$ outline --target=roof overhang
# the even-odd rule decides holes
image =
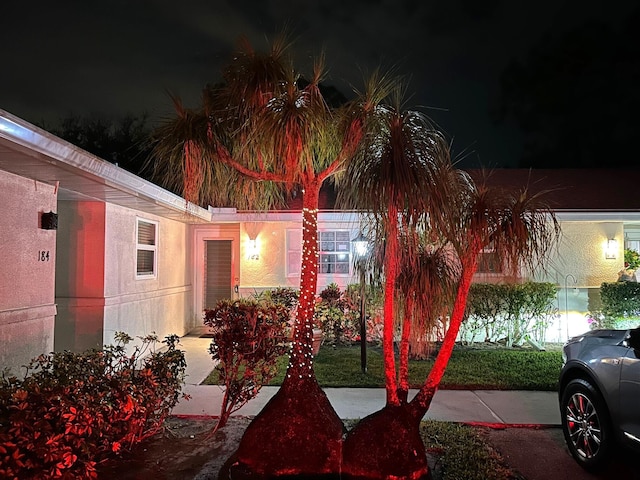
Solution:
[[[211,213],[158,186],[89,153],[27,122],[0,109],[0,169],[28,178],[58,187],[58,200],[74,200],[106,202],[185,223],[207,223],[211,221]]]

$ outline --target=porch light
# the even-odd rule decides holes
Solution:
[[[248,242],[247,249],[247,258],[251,260],[259,260],[260,257],[259,252],[259,247],[258,243],[257,238],[253,238],[253,239],[250,238]]]
[[[360,232],[357,237],[352,240],[354,247],[356,255],[360,258],[365,257],[368,251],[369,247],[369,243],[368,239],[364,236],[362,232]]]
[[[612,239],[608,239],[605,248],[605,258],[608,259],[617,259],[618,255],[619,245],[618,240],[614,238],[610,238]]]

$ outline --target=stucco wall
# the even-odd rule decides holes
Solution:
[[[42,212],[56,211],[57,195],[55,187],[8,173],[0,171],[0,203],[3,211],[0,222],[0,368],[8,367],[13,373],[20,374],[20,367],[36,356],[53,351],[55,306],[54,299],[54,289],[56,258],[56,230],[42,230],[41,225]]]
[[[115,332],[123,331],[134,337],[147,335],[155,332],[160,339],[169,334],[185,335],[189,329],[189,320],[192,315],[192,305],[190,301],[192,292],[191,273],[188,263],[190,257],[188,249],[188,225],[179,222],[137,212],[129,209],[109,204],[106,206],[105,255],[105,281],[104,340],[105,344],[113,342]],[[158,222],[157,253],[157,271],[155,278],[136,278],[136,223],[138,218]]]
[[[536,281],[546,281],[554,283],[558,286],[558,290],[556,302],[559,314],[547,331],[547,341],[564,341],[569,337],[581,334],[589,329],[587,314],[589,310],[589,295],[599,295],[600,285],[604,282],[616,282],[619,271],[623,268],[624,228],[622,222],[561,221],[562,236],[557,254],[552,257],[547,267],[547,271],[534,276]],[[607,239],[616,238],[619,246],[616,260],[605,258],[605,248]]]
[[[617,273],[623,268],[624,261],[623,256],[623,222],[588,222],[566,221],[561,223],[562,235],[558,256],[549,264],[557,272],[557,276],[554,280],[561,284],[565,276],[569,274],[574,276],[579,287],[599,288],[602,282],[615,282],[618,277]],[[613,238],[618,240],[618,251],[616,259],[605,259],[605,247],[607,240]]]
[[[92,201],[59,201],[59,221],[58,260],[56,268],[56,301],[58,305],[58,313],[55,324],[55,351],[69,350],[78,352],[91,348],[102,348],[104,309],[105,249],[105,234],[106,212],[104,203]]]
[[[299,275],[287,275],[287,230],[301,232],[301,221],[299,222],[246,222],[241,224],[240,235],[240,258],[241,274],[240,293],[245,296],[257,291],[282,286],[299,287]],[[349,283],[357,283],[358,279],[350,275],[324,274],[318,274],[318,293],[331,283],[337,283],[343,290]],[[349,230],[351,240],[358,235],[358,227],[354,226],[353,222],[325,221],[320,218],[318,224],[319,230]],[[250,259],[250,238],[257,238],[259,253],[259,259]]]

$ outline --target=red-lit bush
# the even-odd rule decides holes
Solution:
[[[204,323],[212,329],[213,339],[209,349],[213,359],[219,362],[215,368],[225,389],[219,420],[215,429],[223,427],[230,415],[256,396],[262,385],[269,382],[277,372],[276,363],[278,357],[286,353],[286,329],[290,311],[285,305],[268,302],[258,302],[251,300],[224,300],[219,302],[214,309],[205,311]]]
[[[105,346],[102,351],[92,350],[82,353],[63,352],[40,356],[29,363],[24,379],[3,375],[0,387],[0,477],[10,479],[49,479],[53,478],[74,479],[97,478],[96,466],[158,432],[171,410],[179,400],[186,366],[184,353],[176,348],[177,336],[168,336],[163,342],[167,348],[144,357],[158,338],[152,335],[141,339],[142,344],[134,349],[132,354],[127,354],[125,346],[133,339],[120,331],[116,336],[116,345]]]

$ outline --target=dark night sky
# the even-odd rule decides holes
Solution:
[[[4,2],[0,16],[1,73],[0,78],[0,108],[29,121],[51,125],[64,116],[98,114],[114,116],[147,112],[153,121],[172,112],[167,90],[179,94],[188,106],[196,106],[203,86],[219,79],[220,66],[227,61],[240,35],[246,35],[258,49],[286,25],[296,35],[295,51],[303,68],[324,48],[330,75],[325,83],[336,86],[348,96],[351,85],[362,86],[363,71],[394,66],[409,79],[407,106],[421,106],[453,140],[453,156],[466,156],[462,165],[513,166],[521,150],[521,138],[514,125],[494,125],[489,112],[500,92],[499,76],[511,58],[522,58],[545,34],[563,32],[595,17],[617,26],[634,7],[636,0],[586,1],[541,0],[534,2],[507,0],[387,0],[377,1],[355,0],[264,0],[242,1],[167,0],[53,1],[32,0],[27,2]]]

